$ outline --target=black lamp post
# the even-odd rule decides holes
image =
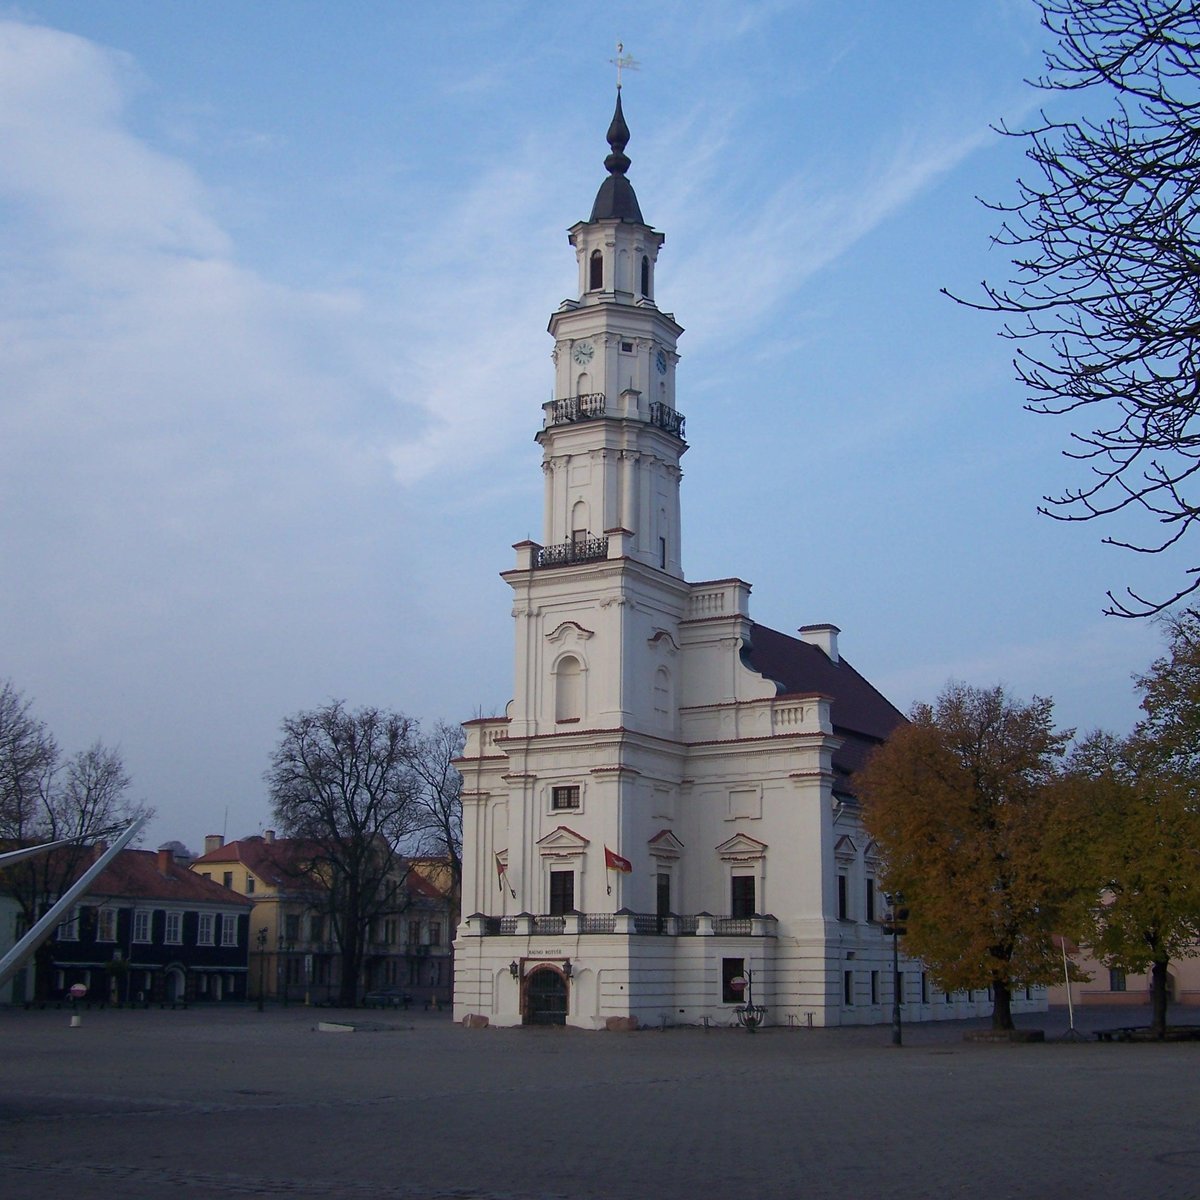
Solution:
[[[735,1014],[739,1022],[748,1032],[753,1033],[763,1022],[767,1010],[765,1006],[755,1005],[752,999],[752,972],[748,969],[744,969],[743,976],[745,983],[745,1003],[735,1008]]]
[[[256,940],[259,957],[259,980],[257,1008],[260,1013],[264,1011],[265,971],[265,950],[268,932],[266,927],[262,927],[257,933]]]
[[[896,1046],[902,1045],[901,989],[898,955],[898,938],[905,930],[902,923],[907,917],[907,911],[901,908],[904,898],[900,892],[884,894],[889,907],[889,917],[885,927],[892,940],[893,983],[892,1044]]]

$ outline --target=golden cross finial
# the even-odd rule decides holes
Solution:
[[[623,43],[618,42],[616,47],[617,57],[608,61],[617,67],[617,87],[619,92],[622,85],[621,73],[623,69],[639,70],[639,65],[631,54],[625,54]]]

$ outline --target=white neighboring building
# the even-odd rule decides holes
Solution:
[[[682,576],[680,490],[685,423],[676,405],[679,323],[655,303],[654,268],[665,237],[646,224],[627,176],[627,131],[618,94],[604,179],[589,219],[568,231],[578,266],[578,298],[565,300],[551,318],[556,399],[543,406],[544,544],[518,543],[515,567],[502,575],[514,592],[515,694],[504,716],[471,721],[459,767],[464,777],[464,915],[455,944],[455,1015],[484,1014],[492,1024],[559,1022],[595,1029],[612,1017],[634,1016],[644,1023],[731,1022],[742,998],[729,982],[747,972],[769,1023],[829,1025],[888,1021],[892,1002],[891,944],[879,924],[885,905],[876,890],[873,846],[863,834],[848,776],[903,716],[840,656],[835,625],[806,625],[795,638],[757,625],[749,616],[750,585],[736,578],[690,583]],[[985,992],[944,997],[911,961],[902,963],[905,1020],[989,1013]]]

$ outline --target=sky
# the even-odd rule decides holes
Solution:
[[[144,842],[245,836],[272,826],[264,774],[284,716],[334,700],[397,709],[428,724],[500,712],[512,693],[511,544],[541,534],[540,405],[553,395],[547,318],[576,285],[567,227],[586,217],[602,177],[619,39],[640,66],[623,77],[632,179],[646,221],[664,233],[655,298],[683,324],[677,394],[691,444],[683,465],[683,560],[688,579],[746,578],[755,619],[780,630],[833,621],[843,655],[903,710],[953,680],[1053,698],[1061,726],[1127,732],[1139,714],[1132,679],[1163,651],[1161,628],[1103,615],[1106,588],[1169,591],[1181,564],[1104,547],[1103,529],[1038,516],[1040,498],[1084,479],[1063,454],[1072,426],[1025,412],[998,320],[949,301],[1011,271],[986,200],[1012,199],[1023,147],[992,127],[1029,119],[1046,98],[1029,86],[1047,44],[1031,0],[661,1],[567,7],[549,3],[88,0],[0,0],[0,666],[69,753],[99,740],[121,750],[137,796],[158,810]]]

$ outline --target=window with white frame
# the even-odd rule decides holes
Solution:
[[[197,945],[210,946],[215,944],[214,931],[214,913],[200,913],[198,918],[197,939]]]
[[[551,791],[551,808],[556,811],[567,810],[578,810],[581,805],[580,785],[575,785],[554,786]]]
[[[135,943],[149,944],[152,939],[152,911],[145,909],[138,909],[134,911],[132,939]]]
[[[103,907],[98,910],[97,929],[97,941],[112,942],[117,941],[117,910],[110,907]]]
[[[79,941],[79,909],[77,905],[71,912],[68,918],[58,926],[57,936],[60,941]]]
[[[234,914],[223,914],[222,919],[221,946],[226,947],[236,947],[238,943],[238,917]]]
[[[182,945],[182,912],[175,910],[169,910],[166,914],[165,934],[164,943],[170,945]]]

